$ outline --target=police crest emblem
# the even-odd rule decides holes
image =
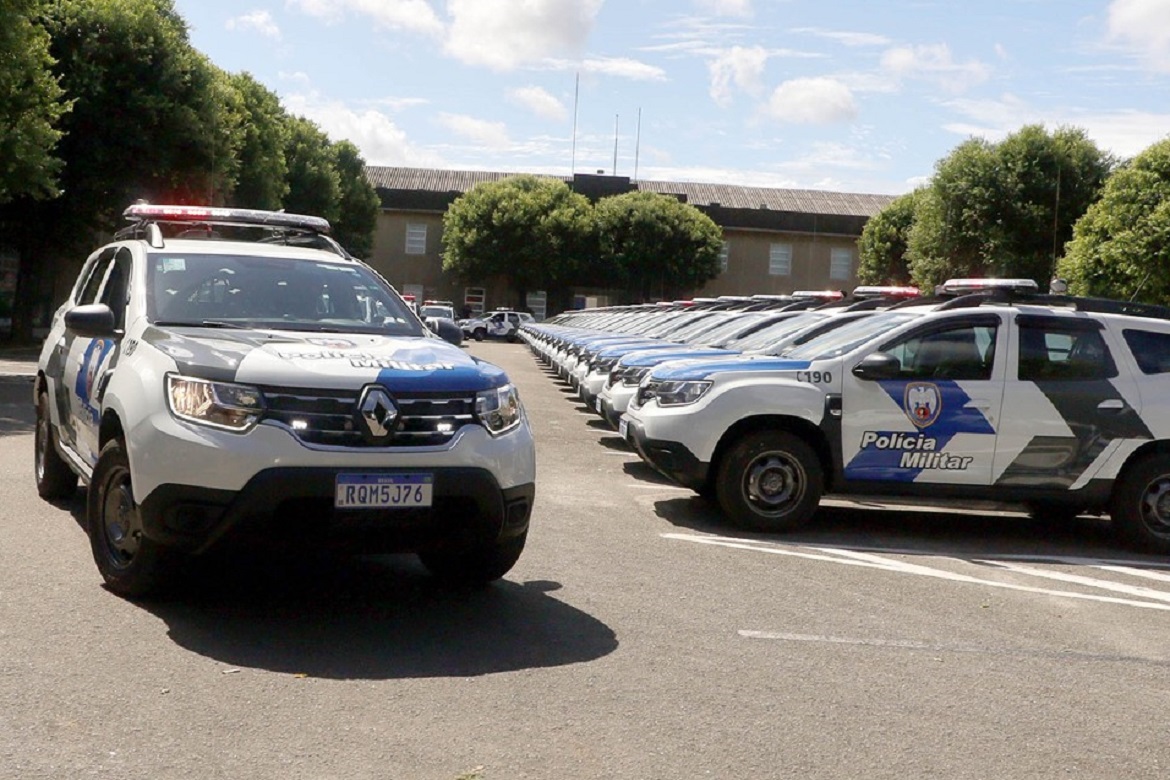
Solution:
[[[942,409],[942,402],[941,393],[936,384],[916,382],[907,384],[904,393],[904,411],[912,423],[918,428],[925,428],[937,421]]]

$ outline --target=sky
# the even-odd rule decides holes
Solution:
[[[897,195],[928,181],[937,162],[971,136],[997,141],[1028,124],[1080,127],[1102,149],[1125,159],[1170,134],[1170,0],[513,0],[175,0],[196,47],[227,72],[247,71],[279,96],[287,111],[313,120],[334,140],[352,140],[370,165],[553,174],[604,173],[644,180],[685,181]]]

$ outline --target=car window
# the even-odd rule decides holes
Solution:
[[[125,314],[128,301],[132,264],[132,257],[129,251],[123,247],[117,251],[110,266],[110,270],[101,293],[100,302],[106,304],[114,314],[115,328],[122,329],[125,323]]]
[[[785,354],[788,359],[803,360],[824,359],[839,357],[872,340],[884,333],[916,318],[921,315],[908,312],[903,313],[883,312],[867,318],[859,320],[824,334]]]
[[[1017,378],[1024,381],[1058,380],[1067,381],[1104,379],[1117,376],[1117,370],[1111,355],[1100,331],[1094,328],[1076,327],[1055,322],[1031,324],[1022,322],[1019,330],[1020,342]]]
[[[99,290],[116,251],[112,248],[104,251],[94,264],[77,300],[77,304],[84,305],[96,303]]]
[[[152,322],[198,325],[208,321],[252,327],[331,332],[371,332],[395,335],[420,335],[421,325],[389,287],[363,265],[320,261],[312,259],[240,255],[155,253],[150,256],[147,272],[147,313]]]
[[[991,376],[994,359],[994,351],[997,329],[990,325],[965,325],[915,334],[886,348],[882,351],[896,358],[900,364],[900,377],[909,379],[988,380]]]
[[[1141,371],[1148,375],[1170,373],[1170,333],[1165,333],[1134,329],[1124,329],[1123,335],[1131,352]]]

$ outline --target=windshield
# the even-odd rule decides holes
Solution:
[[[454,319],[454,311],[451,307],[435,305],[423,305],[420,310],[420,316],[424,317],[437,317],[441,318]]]
[[[877,314],[861,319],[825,334],[784,354],[785,358],[801,360],[824,359],[838,357],[869,341],[877,336],[914,319],[922,315],[908,312],[898,313],[889,312]]]
[[[261,328],[314,332],[347,332],[392,335],[423,335],[422,325],[393,291],[375,274],[363,265],[296,258],[240,255],[152,253],[147,272],[147,318],[159,325]]]

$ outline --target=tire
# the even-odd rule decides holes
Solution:
[[[479,341],[483,341],[486,336],[486,330],[483,328],[478,328],[473,331],[473,336],[474,340]]]
[[[87,505],[88,531],[94,560],[109,589],[122,596],[136,598],[158,593],[164,590],[174,578],[178,556],[146,537],[143,532],[140,510],[133,498],[130,466],[123,442],[114,438],[102,448],[90,484]]]
[[[1156,454],[1145,458],[1126,471],[1116,487],[1112,498],[1111,517],[1115,532],[1126,545],[1145,551],[1160,554],[1170,554],[1170,455]]]
[[[52,426],[48,395],[44,391],[37,395],[34,452],[34,473],[37,491],[41,498],[48,500],[65,499],[75,494],[77,485],[77,477],[68,464],[59,454],[56,448],[56,434]]]
[[[520,535],[483,543],[473,547],[455,550],[444,549],[419,551],[418,558],[432,575],[446,584],[461,586],[483,586],[501,578],[512,568],[519,558],[525,546],[527,531]]]
[[[823,475],[820,461],[811,447],[795,435],[780,431],[766,431],[747,435],[733,444],[720,463],[716,486],[719,505],[732,523],[745,530],[767,532],[782,532],[795,530],[807,524],[816,510],[823,490]]]

